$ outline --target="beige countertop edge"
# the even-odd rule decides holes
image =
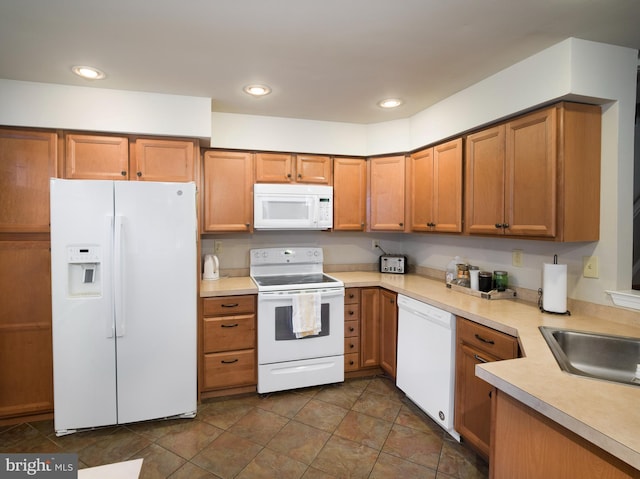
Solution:
[[[640,337],[640,324],[625,324],[580,314],[569,316],[542,314],[535,305],[517,300],[487,300],[448,289],[443,282],[416,275],[394,275],[375,272],[330,272],[331,275],[343,281],[346,287],[382,287],[427,303],[518,338],[524,357],[517,359],[485,364],[476,368],[477,376],[599,447],[640,470],[640,388],[573,376],[561,371],[537,327],[543,325],[636,337]],[[250,277],[233,277],[212,281],[202,281],[200,293],[202,297],[258,293]]]

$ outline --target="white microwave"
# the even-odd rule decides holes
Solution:
[[[293,184],[266,184],[256,183],[254,187],[254,229],[289,230],[321,230],[333,228],[333,188],[328,186]]]

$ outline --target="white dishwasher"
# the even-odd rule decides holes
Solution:
[[[396,380],[397,386],[421,409],[431,417],[453,437],[459,441],[461,436],[454,430],[455,343],[455,318],[453,314],[403,295],[398,295],[397,303],[399,310],[398,325],[397,372]]]

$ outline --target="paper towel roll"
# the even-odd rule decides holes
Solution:
[[[566,313],[567,309],[567,264],[552,264],[544,263],[543,268],[543,310],[558,313]]]

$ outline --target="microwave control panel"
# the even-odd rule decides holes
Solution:
[[[330,227],[332,226],[332,215],[333,207],[332,203],[331,198],[327,197],[319,197],[318,202],[318,221],[320,225],[326,225]]]

